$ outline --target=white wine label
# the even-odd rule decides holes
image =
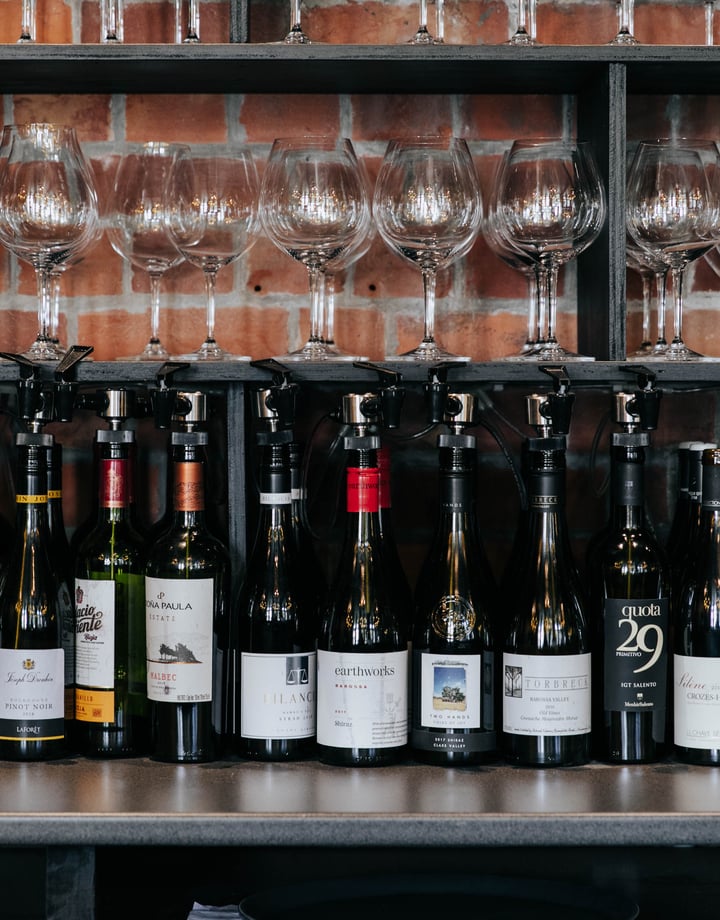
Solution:
[[[401,747],[407,743],[408,733],[407,720],[408,652],[374,653],[338,653],[319,650],[317,654],[318,666],[317,678],[318,684],[317,740],[320,745],[339,748],[378,748]]]
[[[62,649],[0,649],[0,740],[18,741],[35,740],[55,740],[64,738],[64,654]]]
[[[103,579],[98,580],[77,578],[75,581],[76,633],[75,680],[79,686],[109,689],[114,688],[115,631],[115,580]]]
[[[177,703],[205,702],[212,700],[214,593],[213,579],[169,579],[145,577],[146,595],[147,696],[150,700]]]
[[[591,697],[590,654],[566,655],[523,655],[503,653],[503,731],[510,734],[533,736],[553,735],[564,736],[586,734],[591,731]]]
[[[720,659],[681,656],[676,654],[674,658],[674,741],[677,746],[694,749],[711,750],[720,748]]]
[[[240,731],[241,737],[253,739],[271,739],[278,740],[314,737],[316,724],[316,652],[294,654],[250,653],[242,652],[240,669],[241,699]]]
[[[423,653],[418,656],[420,663],[420,724],[424,727],[448,729],[482,728],[482,655],[454,655]]]

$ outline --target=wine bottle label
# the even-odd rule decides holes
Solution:
[[[259,494],[259,504],[262,506],[279,506],[290,505],[292,502],[292,492],[260,492]]]
[[[353,467],[347,469],[347,482],[346,493],[347,511],[351,513],[365,512],[376,513],[379,509],[379,472],[377,468],[357,468]]]
[[[384,510],[391,508],[392,497],[391,496],[391,458],[389,448],[383,444],[377,451],[378,483],[378,493],[379,507]]]
[[[408,733],[407,721],[408,651],[376,653],[342,653],[319,650],[317,654],[318,672],[317,742],[322,745],[339,748],[380,748],[401,747],[407,743]]]
[[[630,507],[643,505],[644,499],[644,466],[640,463],[624,463],[620,461],[616,461],[613,466],[612,473],[612,490],[613,500],[616,505]]]
[[[130,499],[130,478],[129,474],[130,466],[129,460],[121,458],[113,458],[100,460],[100,504],[102,508],[123,508],[128,506]]]
[[[78,688],[76,695],[76,718],[81,721],[96,722],[114,722],[114,700],[107,697],[113,697],[115,657],[115,580],[75,578],[76,629],[75,681]],[[95,697],[89,690],[110,691],[104,694],[98,692]]]
[[[604,698],[603,705],[606,712],[637,712],[655,710],[658,718],[653,734],[660,739],[664,737],[667,679],[667,637],[669,625],[669,598],[632,599],[607,598],[604,603]]]
[[[174,465],[174,485],[173,502],[175,511],[201,511],[205,509],[204,488],[204,475],[203,464],[198,462],[184,462],[176,461]]]
[[[146,596],[147,694],[150,700],[175,703],[192,703],[212,700],[212,677],[214,602],[214,583],[212,578],[198,579],[170,579],[145,576]]]
[[[503,653],[503,731],[510,734],[533,736],[569,736],[589,733],[591,729],[591,697],[590,654],[566,655],[526,655]]]
[[[242,652],[241,657],[240,677],[241,691],[240,735],[245,738],[277,740],[314,737],[316,728],[316,652],[294,654],[252,653]]]
[[[460,655],[431,653],[426,651],[416,651],[412,660],[419,679],[418,691],[419,703],[416,723],[412,728],[412,746],[424,750],[447,751],[489,751],[496,747],[493,712],[493,653]]]
[[[48,489],[47,496],[49,500],[62,500],[62,490],[58,489]]]
[[[41,741],[60,740],[64,738],[64,654],[62,649],[4,649],[0,650],[0,741]]]
[[[674,741],[677,746],[686,748],[707,750],[720,749],[720,658],[690,657],[676,654],[674,658]]]
[[[16,494],[15,501],[16,499],[16,504],[47,504],[47,493],[41,494]]]

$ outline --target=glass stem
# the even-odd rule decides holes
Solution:
[[[557,305],[557,288],[559,268],[555,263],[551,264],[547,274],[547,344],[552,345],[557,344],[556,331]]]
[[[418,32],[427,32],[427,0],[419,0],[419,21]]]
[[[528,288],[528,307],[527,305],[528,317],[527,335],[524,351],[531,348],[538,342],[538,306],[539,292],[537,280],[537,275],[534,271],[527,274]]]
[[[528,0],[528,12],[527,17],[529,34],[533,42],[537,40],[537,31],[536,16],[537,4],[536,0]]]
[[[102,0],[101,9],[101,39],[102,43],[119,42],[123,41],[123,15],[122,0]]]
[[[667,346],[666,333],[666,288],[667,270],[662,270],[657,272],[655,276],[657,305],[657,339],[656,346],[661,348]]]
[[[188,0],[188,26],[186,36],[184,40],[186,43],[199,42],[200,40],[199,34],[200,30],[200,15],[199,0]]]
[[[642,325],[642,339],[641,348],[651,344],[650,336],[652,291],[651,290],[651,273],[643,271],[641,275],[642,280],[643,302]]]
[[[321,341],[320,335],[321,329],[321,302],[322,282],[320,266],[316,264],[308,264],[308,273],[310,296],[310,332],[309,343],[316,343]]]
[[[632,35],[633,21],[633,0],[620,0],[620,34],[625,35]]]
[[[183,27],[182,23],[183,15],[183,4],[184,0],[174,0],[175,18],[175,43],[183,43]]]
[[[539,265],[536,270],[537,296],[537,340],[538,344],[543,344],[547,341],[546,332],[548,309],[548,271],[544,266]]]
[[[423,344],[434,343],[435,309],[436,273],[433,268],[423,268],[422,272],[424,295],[424,327]]]
[[[444,43],[444,0],[436,0],[436,20],[435,43]]]
[[[528,0],[518,0],[518,10],[517,14],[518,16],[516,34],[529,34],[528,25]]]
[[[47,267],[41,266],[36,269],[38,293],[38,328],[37,341],[44,342],[50,342],[50,337],[49,333],[51,318],[51,274]]]
[[[215,296],[216,282],[216,271],[205,271],[206,303],[206,344],[215,344],[215,336],[216,304]]]
[[[21,34],[18,42],[34,42],[36,39],[36,25],[37,21],[36,6],[36,0],[22,0],[21,15]]]
[[[301,0],[291,0],[291,11],[290,32],[302,32],[301,17]]]
[[[683,344],[682,331],[683,292],[684,272],[684,267],[678,268],[673,267],[671,271],[674,303],[674,314],[673,321],[674,325],[673,334],[673,345],[678,345]]]
[[[711,47],[714,43],[714,0],[705,0],[705,44]]]
[[[160,314],[160,292],[161,274],[154,272],[150,274],[151,302],[151,313],[150,317],[151,327],[150,344],[159,344],[160,340],[159,336]]]
[[[328,344],[334,344],[334,317],[335,295],[335,277],[333,273],[324,273],[324,341]]]
[[[59,339],[60,298],[60,275],[55,272],[50,273],[51,293],[50,337],[53,342],[57,343]]]

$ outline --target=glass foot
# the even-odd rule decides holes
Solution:
[[[569,351],[557,343],[556,342],[546,343],[527,353],[524,357],[529,360],[545,362],[560,362],[568,360],[575,361],[594,361],[595,357],[583,355]]]
[[[341,350],[332,342],[326,342],[325,347],[327,356],[327,360],[337,362],[344,362],[369,361],[369,357],[364,355],[357,355],[349,354]]]
[[[284,355],[274,356],[277,361],[282,362],[323,361],[329,360],[330,356],[327,344],[321,341],[317,341],[309,340],[301,349],[288,353]]]
[[[248,361],[252,360],[250,356],[236,355],[225,350],[214,340],[206,340],[196,351],[172,356],[172,360],[189,361]]]
[[[50,339],[38,337],[28,349],[23,353],[23,357],[33,361],[55,361],[59,360],[64,356],[65,352],[59,344]]]
[[[532,38],[530,34],[524,30],[515,32],[513,36],[505,43],[509,45],[532,47],[536,46],[538,44],[536,40]]]
[[[300,26],[294,26],[283,40],[283,43],[288,44],[308,44],[312,43],[311,39],[305,34]]]
[[[165,361],[170,359],[171,355],[160,341],[151,339],[140,354],[131,356],[127,356],[116,358],[116,360],[129,362],[144,361]]]
[[[702,354],[691,349],[682,341],[672,341],[666,348],[662,356],[665,360],[676,361],[680,361],[695,360],[705,358]]]
[[[630,32],[624,31],[620,31],[613,40],[608,43],[610,45],[636,45],[640,43]]]
[[[421,342],[415,349],[399,355],[388,358],[388,360],[403,361],[411,361],[434,362],[450,360],[453,361],[463,361],[468,362],[472,359],[468,356],[460,356],[450,352],[440,346],[435,340]]]
[[[418,45],[425,45],[436,44],[435,40],[426,27],[420,27],[416,33],[407,43]]]

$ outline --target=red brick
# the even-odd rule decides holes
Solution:
[[[37,309],[34,304],[25,311],[14,309],[7,309],[3,311],[2,333],[0,337],[0,350],[8,352],[23,352],[34,342],[38,329]]]
[[[359,355],[365,355],[372,361],[382,361],[386,354],[384,328],[385,330],[385,313],[379,308],[348,308],[344,306],[341,294],[337,299],[334,319],[336,344],[343,352]]]
[[[705,43],[705,21],[704,4],[685,4],[669,5],[653,3],[646,3],[641,1],[635,5],[634,22],[634,34],[639,41],[645,44],[659,45],[663,44],[692,45],[701,45]]]
[[[459,133],[469,139],[498,140],[510,139],[508,148],[512,139],[555,136],[563,134],[563,97],[548,95],[489,95],[485,96],[467,96],[462,100],[461,109],[462,128]]]
[[[568,2],[538,3],[537,16],[537,36],[540,43],[549,45],[604,44],[612,40],[617,32],[617,15],[614,3],[587,4]],[[638,10],[642,3],[637,3]]]
[[[112,140],[110,113],[110,95],[49,95],[38,94],[36,95],[15,95],[13,102],[13,118],[15,123],[38,122],[47,122],[68,125],[74,127],[80,144],[92,141]]]
[[[389,139],[407,134],[426,134],[451,135],[453,131],[452,112],[446,95],[381,95],[372,94],[364,96],[351,96],[353,111],[353,138],[371,138],[376,141]]]
[[[308,135],[338,135],[340,130],[340,110],[339,97],[332,94],[306,95],[248,94],[242,97],[240,120],[246,131],[248,142],[272,142],[275,138]]]
[[[227,128],[225,116],[225,102],[223,94],[198,94],[179,96],[159,94],[155,95],[130,95],[126,97],[126,139],[130,142],[142,142],[153,140],[183,143],[221,143],[227,141]]]
[[[304,266],[282,251],[267,239],[260,239],[247,255],[248,274],[247,287],[257,295],[274,297],[280,294],[301,294],[309,291],[307,271]]]

